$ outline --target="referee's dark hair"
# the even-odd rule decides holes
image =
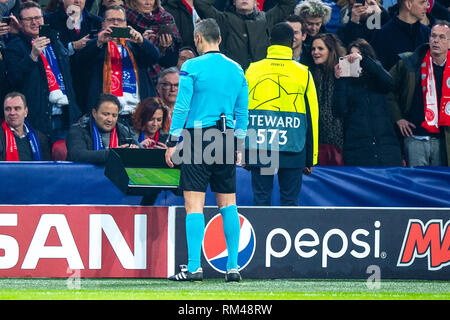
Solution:
[[[284,22],[280,22],[280,23],[275,24],[271,31],[270,36],[270,44],[273,45],[279,45],[286,46],[292,48],[293,41],[294,37],[294,32],[292,28],[288,23]]]
[[[198,34],[202,35],[206,42],[211,43],[215,43],[219,42],[221,34],[220,33],[220,28],[215,19],[211,18],[207,18],[207,19],[202,20],[195,26],[194,33],[194,37]]]

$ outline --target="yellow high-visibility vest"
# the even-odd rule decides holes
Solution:
[[[307,67],[293,60],[292,59],[292,49],[286,46],[272,45],[268,49],[267,57],[257,62],[252,63],[246,71],[246,75],[249,91],[249,112],[266,110],[275,112],[298,113],[305,116],[309,108],[313,135],[313,163],[316,164],[318,155],[318,116],[319,112],[318,103],[315,85],[312,76]]]

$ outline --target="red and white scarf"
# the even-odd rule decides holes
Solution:
[[[5,160],[8,161],[19,161],[19,157],[18,153],[17,146],[14,135],[13,135],[12,131],[7,124],[5,120],[2,124],[3,129],[5,133],[6,143],[6,156]]]
[[[18,150],[14,134],[9,126],[6,121],[3,121],[1,125],[5,134],[5,142],[6,152],[5,161],[20,161],[19,156]],[[38,139],[35,132],[31,126],[25,121],[24,124],[25,133],[30,145],[33,155],[33,160],[38,161],[42,160],[42,155]]]
[[[50,43],[41,53],[40,56],[42,60],[46,74],[48,84],[49,94],[49,101],[54,104],[59,105],[66,105],[69,103],[68,98],[66,94],[64,81],[60,69],[59,64],[52,46]]]
[[[439,126],[450,126],[450,55],[448,52],[443,76],[442,95],[440,103],[437,100],[436,82],[433,70],[433,63],[429,49],[421,65],[421,80],[422,84],[425,113],[425,121],[421,124],[429,133],[439,133],[440,131]]]
[[[131,51],[128,47],[124,39],[120,39],[122,47],[125,48],[128,54],[125,58],[131,60],[126,64],[116,44],[112,41],[109,41],[105,57],[103,75],[104,82],[103,83],[103,92],[112,94],[118,97],[122,97],[124,93],[124,89],[123,68],[124,64],[128,66],[129,70],[126,70],[135,81],[132,81],[134,94],[139,86],[138,79],[139,81],[137,64]]]

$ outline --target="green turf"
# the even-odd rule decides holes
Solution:
[[[163,279],[80,279],[79,283],[75,282],[69,282],[65,279],[52,279],[44,278],[40,279],[20,278],[0,278],[0,300],[32,300],[36,299],[43,300],[78,300],[112,300],[116,299],[125,300],[153,300],[157,299],[172,300],[226,300],[230,299],[237,300],[243,299],[248,300],[288,300],[341,299],[350,300],[354,299],[361,300],[397,300],[450,300],[450,282],[438,281],[381,281],[378,289],[368,288],[365,281],[349,280],[289,280],[285,279],[271,280],[244,280],[239,283],[225,283],[223,279],[207,279],[200,283],[186,283],[174,282]]]
[[[130,180],[129,183],[133,185],[157,185],[176,186],[179,184],[180,172],[178,169],[160,168],[125,168]]]

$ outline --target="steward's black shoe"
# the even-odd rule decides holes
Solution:
[[[203,273],[202,268],[198,268],[197,270],[193,272],[189,272],[186,265],[180,265],[180,272],[176,274],[169,277],[168,279],[174,281],[202,281],[203,279]]]
[[[240,275],[240,274],[237,269],[231,269],[226,271],[225,278],[226,282],[238,282],[242,279]]]

